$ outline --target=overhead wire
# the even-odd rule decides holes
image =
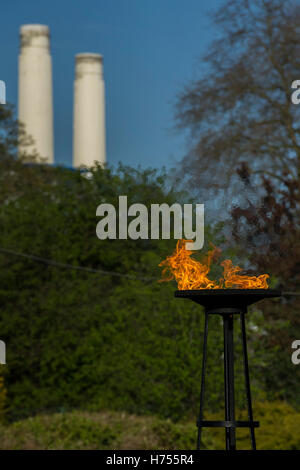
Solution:
[[[31,260],[59,268],[75,270],[82,271],[104,275],[108,275],[112,276],[121,277],[133,280],[141,280],[147,282],[151,281],[156,280],[156,278],[139,276],[123,273],[118,273],[118,272],[92,268],[88,267],[75,265],[67,263],[64,263],[54,260],[26,253],[21,253],[11,249],[0,247],[0,252],[7,254],[25,258]]]

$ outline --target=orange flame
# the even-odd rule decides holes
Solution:
[[[184,244],[190,240],[178,240],[175,252],[158,265],[163,267],[162,275],[163,279],[160,281],[169,281],[173,279],[177,281],[179,290],[214,289],[230,288],[253,289],[261,289],[268,288],[267,280],[270,275],[264,274],[257,277],[238,274],[243,270],[238,266],[233,266],[231,259],[224,260],[221,264],[224,270],[222,278],[218,281],[210,280],[208,276],[212,262],[220,255],[221,250],[215,247],[211,250],[209,250],[201,262],[191,258],[192,251],[186,249]]]

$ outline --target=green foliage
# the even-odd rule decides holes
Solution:
[[[67,414],[57,414],[50,416],[41,416],[33,418],[29,418],[24,421],[15,422],[11,427],[5,427],[2,429],[4,446],[7,445],[12,450],[25,448],[30,449],[103,449],[108,448],[116,438],[116,433],[109,427],[78,413],[71,413]]]
[[[174,423],[170,420],[163,421],[161,420],[156,420],[152,428],[153,431],[157,437],[160,444],[162,448],[178,450],[189,449],[195,449],[197,433],[196,435],[196,428],[194,423]]]
[[[175,240],[98,240],[95,231],[97,222],[96,209],[99,204],[106,202],[118,207],[118,196],[128,195],[128,204],[139,202],[148,206],[152,203],[190,202],[187,195],[176,191],[176,182],[172,184],[165,173],[152,170],[138,170],[121,166],[116,170],[95,167],[91,169],[92,178],[84,178],[80,172],[40,165],[25,164],[11,155],[9,141],[4,139],[5,152],[0,149],[0,302],[1,308],[0,325],[1,337],[6,343],[7,349],[5,413],[9,421],[47,411],[71,410],[78,407],[95,411],[105,409],[120,410],[143,415],[155,415],[175,421],[188,417],[195,419],[198,409],[200,386],[203,317],[201,308],[191,302],[174,298],[175,283],[157,283],[162,273],[157,264],[174,250]],[[208,349],[206,411],[217,412],[224,400],[223,383],[223,343],[221,319],[217,316],[210,319]],[[273,362],[277,352],[275,348],[260,353],[259,334],[264,333],[264,327],[258,316],[252,325],[249,347],[251,370],[256,397],[264,396],[275,388],[264,381],[264,367]],[[102,274],[66,269],[3,251],[1,248],[73,265],[108,271]],[[236,327],[236,402],[241,409],[244,405],[244,386],[240,359],[241,343]],[[206,226],[205,250],[209,245],[209,241],[223,240],[219,231]],[[6,125],[13,127],[8,113]]]
[[[258,450],[300,450],[300,436],[299,432],[300,418],[300,413],[285,402],[256,402],[254,405],[254,418],[260,422],[260,427],[255,430],[257,445]],[[224,429],[218,430],[207,430],[203,431],[203,437],[206,448],[219,450],[224,449]],[[247,450],[251,448],[250,443],[249,430],[241,428],[236,430],[237,450]],[[237,416],[237,419],[247,419],[247,413],[244,411]],[[210,415],[210,419],[220,419],[220,415]]]
[[[4,376],[4,370],[3,370],[5,366],[4,365],[0,365],[0,423],[5,421],[6,406],[7,390],[5,385]]]
[[[295,450],[300,450],[300,436],[299,432],[300,422],[300,413],[295,411],[295,409],[283,402],[274,402],[276,403],[265,402],[257,405],[256,409],[256,413],[261,423],[261,427],[257,430],[258,448],[261,449],[278,450],[282,449]]]
[[[70,409],[87,405],[92,409],[112,408],[137,413],[152,413],[177,419],[188,413],[195,413],[199,392],[203,318],[200,308],[187,301],[179,301],[174,298],[175,284],[158,283],[161,273],[158,263],[173,251],[176,242],[172,240],[99,240],[96,236],[96,207],[104,201],[118,206],[118,195],[128,195],[128,203],[141,202],[148,205],[154,202],[173,204],[182,198],[167,181],[166,175],[152,170],[140,171],[122,167],[115,171],[94,167],[92,179],[85,178],[78,172],[38,165],[26,165],[11,161],[1,166],[3,184],[0,196],[2,203],[0,213],[0,247],[65,263],[132,276],[134,279],[107,274],[102,275],[59,268],[0,251],[0,290],[1,312],[0,324],[1,336],[7,345],[7,360],[8,418],[15,419],[45,410]],[[220,337],[210,341],[211,350],[219,355],[215,366],[211,355],[211,407],[216,404],[223,392],[217,377],[222,376],[220,356]]]
[[[183,421],[176,423],[169,419],[164,420],[154,416],[149,417],[132,415],[122,412],[103,411],[99,413],[91,413],[78,411],[63,413],[56,413],[52,415],[40,415],[15,422],[6,426],[0,425],[1,438],[0,449],[7,449],[150,449],[189,450],[195,449],[197,436],[195,421]],[[284,402],[256,402],[255,407],[255,419],[260,420],[260,427],[256,431],[257,448],[261,450],[300,450],[300,436],[298,431],[300,423],[300,414]],[[202,449],[213,450],[224,450],[224,429],[215,429],[211,428],[203,430],[203,436]],[[237,449],[242,450],[250,449],[249,429],[238,428],[237,433]],[[210,419],[218,419],[220,415],[209,415]],[[238,418],[244,418],[247,412],[243,411]]]

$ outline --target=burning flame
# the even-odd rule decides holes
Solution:
[[[270,276],[266,273],[259,276],[250,276],[238,274],[243,270],[238,266],[234,266],[229,258],[220,263],[224,270],[223,277],[217,281],[211,280],[208,276],[212,262],[217,259],[221,252],[221,250],[215,247],[207,252],[201,262],[191,258],[192,251],[186,250],[185,245],[188,240],[178,240],[175,252],[159,264],[163,268],[162,275],[163,279],[160,281],[169,281],[173,279],[177,281],[179,290],[214,289],[232,288],[249,289],[263,289],[268,288],[267,280]]]

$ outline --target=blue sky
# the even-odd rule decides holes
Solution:
[[[44,1],[28,0],[14,0],[1,5],[0,52],[0,79],[6,82],[7,101],[17,104],[17,61],[19,45],[19,28],[21,24],[40,23],[49,25],[51,33],[51,48],[53,64],[54,99],[55,163],[72,166],[72,120],[74,65],[74,55],[81,52],[95,52],[103,54],[106,95],[107,157],[109,164],[116,165],[119,161],[132,166],[172,167],[184,155],[187,143],[183,135],[174,132],[174,105],[176,96],[187,82],[201,72],[201,57],[215,34],[207,14],[222,4],[223,0],[87,0],[83,1],[59,0]]]

